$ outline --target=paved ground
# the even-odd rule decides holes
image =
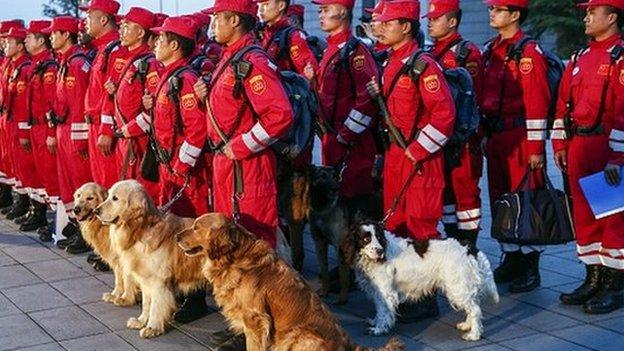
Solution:
[[[95,272],[85,261],[85,256],[70,256],[48,244],[43,246],[34,236],[19,233],[12,223],[0,219],[0,350],[167,350],[206,350],[209,333],[224,328],[223,320],[216,311],[204,318],[189,325],[174,325],[167,334],[155,340],[142,340],[136,331],[125,329],[127,318],[139,315],[138,308],[117,308],[100,300],[102,293],[110,290],[113,283],[112,275]],[[583,277],[584,268],[575,258],[573,245],[549,248],[542,258],[542,287],[532,293],[512,295],[506,291],[506,286],[500,287],[501,301],[498,305],[484,305],[485,329],[483,341],[471,343],[462,341],[454,326],[462,317],[459,313],[452,311],[444,301],[441,316],[437,319],[409,325],[399,325],[395,331],[408,344],[408,350],[566,350],[622,350],[624,343],[624,309],[605,316],[590,316],[582,313],[579,308],[563,306],[558,303],[558,294],[577,285]],[[365,345],[378,346],[386,342],[387,337],[375,338],[364,335],[364,318],[373,316],[373,306],[360,292],[351,293],[349,304],[341,307],[331,307],[344,326],[356,341]],[[500,252],[497,243],[489,238],[489,213],[485,210],[484,234],[477,245],[487,254],[494,267],[498,264]],[[311,248],[306,257],[306,277],[313,280],[319,270]],[[554,177],[555,183],[560,183],[560,177]],[[307,247],[313,248],[308,240]]]

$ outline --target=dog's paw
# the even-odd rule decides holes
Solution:
[[[367,325],[370,327],[374,327],[376,324],[375,319],[371,318],[366,318],[365,320]]]
[[[115,299],[115,295],[114,297],[113,293],[107,292],[108,293],[103,293],[102,298],[103,301],[110,303],[114,303]]]
[[[366,333],[367,335],[374,336],[381,336],[386,335],[390,332],[389,331],[388,329],[375,327],[374,326],[372,327],[367,328]]]
[[[127,297],[122,296],[120,297],[115,297],[113,301],[114,305],[121,307],[123,307],[132,306],[136,304],[136,301],[132,299],[127,298]]]
[[[139,335],[143,338],[147,339],[156,337],[160,335],[164,334],[164,329],[147,327],[144,327],[144,328],[140,330]]]
[[[462,335],[462,339],[468,341],[477,341],[481,339],[481,337],[480,333],[472,331]]]
[[[128,318],[127,325],[128,328],[137,330],[141,329],[145,327],[146,323],[140,321],[138,318],[133,317],[129,319]]]
[[[465,322],[461,322],[456,325],[456,328],[461,331],[466,332],[470,331],[472,326],[471,325],[469,322],[463,321]]]

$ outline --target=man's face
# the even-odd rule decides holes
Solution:
[[[155,53],[156,59],[162,63],[166,62],[172,57],[175,50],[176,41],[169,41],[164,31],[158,37],[155,47]]]
[[[326,5],[320,6],[318,11],[320,24],[321,29],[326,32],[331,32],[335,30],[340,27],[347,17],[347,10],[344,6],[336,4]]]
[[[31,54],[37,53],[41,48],[42,45],[44,45],[43,38],[39,37],[39,38],[34,34],[33,33],[29,33],[26,38],[24,42],[27,51]]]
[[[229,42],[235,32],[235,26],[236,16],[230,13],[226,12],[220,12],[215,15],[214,26],[215,39],[217,43],[221,44],[225,44]]]
[[[452,25],[451,20],[449,20],[445,14],[441,16],[436,18],[429,19],[428,24],[428,30],[430,38],[436,39],[443,38],[450,34],[453,28],[450,26]]]
[[[605,6],[593,6],[587,8],[585,18],[584,16],[585,33],[587,36],[594,37],[598,36],[601,34],[606,33],[613,23],[614,19],[617,15],[610,13],[609,9]]]
[[[285,2],[281,0],[267,0],[259,3],[259,9],[258,13],[261,20],[266,23],[273,23],[279,18],[285,7]]]
[[[509,9],[505,6],[488,6],[489,14],[490,26],[494,29],[499,29],[506,28],[514,22],[513,12],[509,11]]]
[[[371,31],[374,37],[378,40],[380,40],[382,35],[383,35],[383,28],[382,24],[378,19],[380,15],[376,13],[371,14],[372,19],[370,23]]]
[[[387,45],[392,46],[403,41],[408,31],[408,27],[407,23],[401,24],[398,19],[386,22],[382,22],[383,33],[381,41],[382,43]]]
[[[90,36],[94,38],[98,38],[103,31],[105,26],[106,20],[107,15],[103,12],[99,10],[90,10],[87,15],[85,27],[87,32]]]
[[[6,39],[5,48],[5,55],[10,58],[14,57],[24,50],[24,46],[23,42],[18,40],[14,38],[8,38]]]
[[[120,27],[120,36],[121,44],[126,47],[130,47],[140,43],[143,38],[147,34],[143,28],[139,25],[133,22],[123,21]]]

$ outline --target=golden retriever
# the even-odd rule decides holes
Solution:
[[[177,307],[175,297],[176,292],[186,294],[205,286],[206,280],[202,273],[202,259],[186,257],[176,245],[175,234],[192,225],[193,220],[176,216],[172,214],[161,214],[144,188],[136,180],[125,180],[114,184],[110,190],[107,198],[95,211],[102,222],[110,225],[111,244],[119,252],[121,264],[138,283],[142,293],[142,312],[138,318],[130,318],[127,322],[127,328],[140,329],[140,336],[144,338],[152,338],[164,333],[166,324],[171,318]]]
[[[276,253],[266,243],[233,222],[222,214],[211,213],[199,217],[192,226],[176,235],[179,247],[190,257],[204,257],[204,274],[213,287],[214,296],[231,328],[238,333],[245,333],[247,351],[258,351],[271,350],[282,351],[313,350],[317,351],[366,350],[352,344],[347,333],[338,323],[327,308],[299,274],[278,258]],[[403,350],[403,345],[399,339],[393,339],[383,350]]]
[[[129,306],[137,303],[138,288],[128,274],[124,274],[122,267],[119,264],[119,257],[116,251],[112,248],[109,233],[109,226],[102,224],[100,220],[96,217],[94,211],[107,197],[107,190],[103,187],[95,183],[86,183],[74,192],[74,212],[79,223],[82,234],[84,239],[105,262],[112,268],[114,275],[114,287],[113,291],[104,293],[102,299],[107,302],[111,302],[118,306]]]

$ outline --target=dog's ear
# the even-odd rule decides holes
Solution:
[[[356,234],[355,230],[360,230],[357,228],[348,232],[344,237],[340,245],[339,250],[341,254],[340,256],[344,263],[351,267],[354,265],[355,260],[357,253]]]
[[[216,228],[204,229],[208,237],[207,240],[208,244],[207,246],[208,256],[210,260],[218,260],[222,258],[227,257],[233,252],[235,251],[238,246],[235,240],[234,232],[238,229],[230,223]]]
[[[128,198],[128,214],[126,218],[131,219],[142,219],[147,220],[149,219],[158,213],[158,211],[154,202],[144,189],[133,189]]]

